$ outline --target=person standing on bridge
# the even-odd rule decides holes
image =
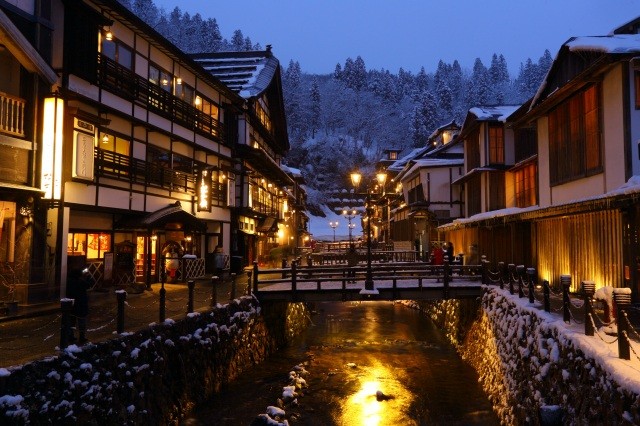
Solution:
[[[347,272],[348,277],[350,278],[349,282],[355,282],[355,268],[358,263],[358,254],[355,247],[355,243],[351,243],[347,252],[346,256],[347,264],[349,268]]]

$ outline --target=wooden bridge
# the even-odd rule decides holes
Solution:
[[[376,263],[371,266],[371,277],[373,281],[373,290],[366,288],[367,266],[362,265],[350,267],[344,265],[330,266],[299,266],[294,261],[290,268],[270,269],[260,270],[255,262],[251,276],[252,291],[261,302],[272,301],[307,302],[332,301],[397,300],[431,300],[476,298],[482,295],[482,284],[483,270],[480,265],[451,265],[447,264],[436,266],[421,262]]]

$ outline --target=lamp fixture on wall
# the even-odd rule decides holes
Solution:
[[[112,41],[113,39],[113,35],[110,29],[110,27],[106,27],[105,30],[105,39],[108,41]]]
[[[42,143],[41,188],[43,192],[43,199],[53,202],[60,200],[62,195],[62,157],[64,102],[59,93],[55,92],[44,99],[42,135]]]
[[[102,143],[105,144],[109,143],[109,136],[107,134],[103,134],[102,139]]]

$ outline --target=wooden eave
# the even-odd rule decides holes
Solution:
[[[3,44],[6,48],[18,61],[22,66],[30,72],[39,74],[43,80],[52,85],[57,82],[58,78],[56,73],[18,29],[8,16],[0,9],[0,44]]]
[[[594,83],[601,82],[603,74],[611,67],[620,60],[620,55],[605,54],[566,83],[554,90],[545,89],[542,93],[544,98],[536,101],[531,107],[528,113],[524,115],[518,120],[514,121],[513,126],[518,126],[525,125],[545,115],[552,109],[564,101],[573,94],[588,85]]]

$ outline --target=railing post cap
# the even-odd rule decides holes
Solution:
[[[595,283],[592,281],[585,280],[581,282],[582,291],[585,293],[589,294],[593,294],[595,291]]]
[[[531,275],[535,274],[536,269],[532,267],[528,267],[530,268],[527,268],[526,272]]]

